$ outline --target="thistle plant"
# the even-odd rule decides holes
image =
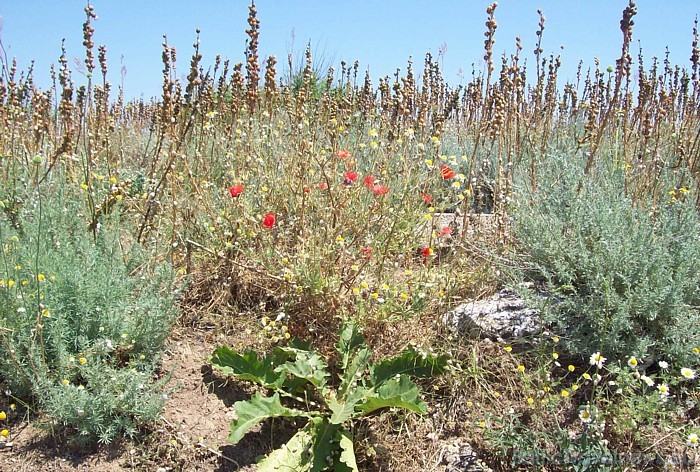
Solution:
[[[236,444],[256,425],[269,418],[305,418],[308,422],[286,444],[271,453],[258,464],[258,471],[277,470],[317,471],[330,470],[357,471],[351,426],[354,421],[384,408],[400,408],[420,414],[426,414],[426,404],[421,400],[419,388],[409,377],[429,377],[444,372],[448,365],[448,357],[425,353],[411,347],[398,356],[376,363],[370,363],[371,354],[356,322],[350,321],[341,326],[338,342],[335,347],[338,354],[337,378],[332,378],[327,362],[306,344],[294,339],[286,347],[276,346],[270,355],[260,358],[256,351],[248,350],[240,354],[226,347],[217,347],[211,359],[212,365],[223,374],[256,383],[274,393],[270,396],[257,393],[249,400],[236,402],[237,419],[232,422],[228,441]]]

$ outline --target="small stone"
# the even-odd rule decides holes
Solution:
[[[446,446],[447,451],[443,458],[444,462],[447,463],[446,472],[491,472],[491,469],[482,462],[474,451],[470,444],[462,438],[456,438]]]
[[[458,306],[444,315],[442,320],[450,332],[454,334],[471,338],[490,338],[501,342],[541,334],[542,329],[540,311],[526,306],[525,301],[515,292],[508,290],[502,290],[486,300],[473,300]]]

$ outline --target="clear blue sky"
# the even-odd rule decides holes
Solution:
[[[425,52],[437,55],[442,46],[446,46],[442,72],[451,84],[459,84],[461,69],[467,82],[473,65],[482,69],[485,10],[490,1],[452,0],[448,1],[388,0],[339,2],[324,0],[258,0],[256,4],[261,22],[260,47],[261,58],[273,53],[279,59],[278,73],[283,72],[289,51],[299,58],[307,42],[311,41],[316,57],[331,63],[360,61],[362,73],[368,66],[375,85],[379,76],[390,74],[398,67],[404,71],[408,57],[413,56],[416,69],[420,72]],[[201,28],[201,49],[204,67],[212,66],[216,53],[234,62],[243,62],[248,1],[242,0],[220,1],[144,0],[93,0],[99,19],[95,23],[95,45],[106,44],[108,53],[109,79],[116,86],[120,81],[120,60],[127,70],[124,83],[126,98],[159,96],[162,34],[167,34],[169,43],[177,48],[179,73],[186,76],[196,28]],[[588,68],[598,56],[604,68],[618,57],[621,41],[619,23],[626,0],[549,0],[529,1],[503,0],[495,13],[498,24],[495,53],[514,52],[514,36],[521,35],[528,62],[531,66],[538,19],[537,8],[541,8],[547,19],[543,45],[545,52],[559,53],[562,44],[563,76],[572,79],[580,58]],[[36,83],[45,88],[49,83],[49,65],[60,56],[60,40],[65,37],[69,56],[83,60],[82,31],[84,2],[76,0],[5,0],[0,5],[1,37],[9,58],[16,57],[22,70],[34,59]],[[648,61],[654,55],[662,57],[668,45],[673,64],[689,66],[693,21],[700,12],[700,0],[638,0],[634,40],[640,40]],[[79,84],[86,81],[73,67],[73,80]],[[636,61],[637,44],[633,50]]]

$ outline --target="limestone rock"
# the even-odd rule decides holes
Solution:
[[[470,301],[461,305],[446,313],[443,317],[443,322],[450,331],[457,335],[473,338],[489,338],[495,340],[502,341],[515,339],[542,334],[539,310],[528,307],[523,299],[515,292],[508,290],[502,290],[486,300]]]

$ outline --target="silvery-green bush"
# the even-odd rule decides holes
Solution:
[[[132,435],[141,425],[156,420],[164,401],[164,384],[155,380],[155,372],[163,346],[175,317],[171,270],[165,265],[151,264],[141,250],[119,226],[117,213],[94,233],[88,230],[86,217],[80,215],[80,203],[71,195],[57,192],[30,193],[22,203],[5,204],[0,217],[0,339],[3,354],[0,358],[0,378],[12,395],[36,406],[82,439],[109,442],[120,435]],[[13,218],[8,218],[8,210],[13,211]]]
[[[599,350],[609,359],[633,355],[650,359],[684,362],[690,356],[700,337],[700,224],[691,185],[681,188],[679,176],[661,172],[655,194],[637,192],[634,200],[630,195],[635,193],[634,170],[618,165],[601,166],[584,176],[583,163],[562,153],[551,158],[539,168],[537,191],[533,192],[529,180],[523,179],[514,198],[513,228],[524,263],[526,277],[545,282],[552,297],[544,312],[545,320],[557,327],[572,352],[584,356]]]

